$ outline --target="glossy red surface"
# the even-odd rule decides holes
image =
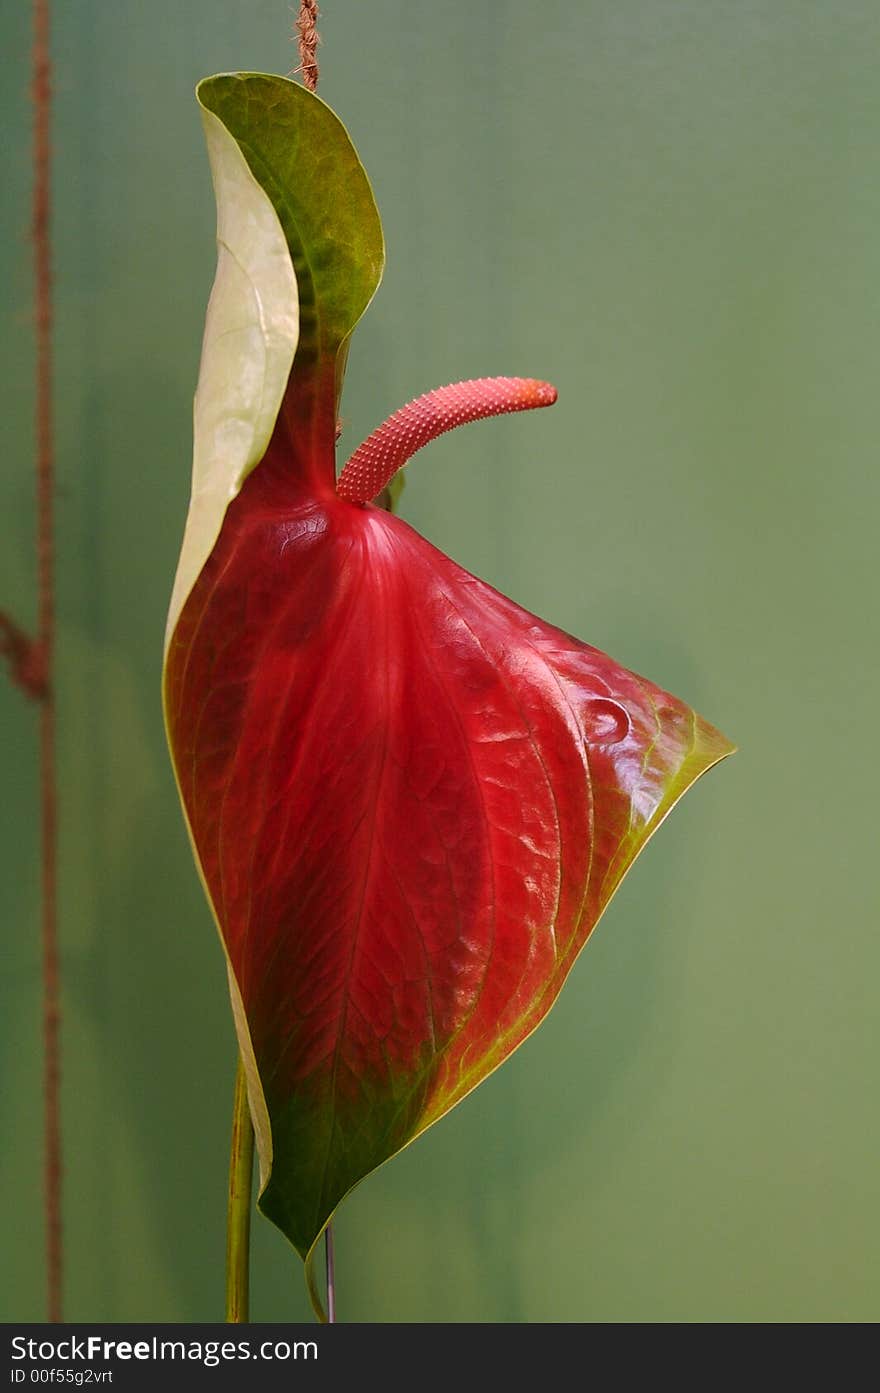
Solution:
[[[332,483],[332,449],[300,461],[284,414],[266,457],[229,509],[221,535],[179,619],[168,658],[166,694],[173,753],[193,837],[244,1001],[273,1132],[276,1168],[262,1204],[304,1254],[340,1198],[360,1178],[440,1116],[508,1055],[542,1019],[624,871],[669,807],[691,782],[732,747],[685,704],[520,608],[458,566],[396,516],[339,498]]]

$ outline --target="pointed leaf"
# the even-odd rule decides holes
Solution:
[[[322,101],[288,79],[264,74],[225,74],[203,80],[197,89],[217,202],[218,267],[208,308],[194,412],[194,442],[191,502],[166,631],[167,643],[187,595],[216,540],[226,508],[249,472],[263,458],[279,415],[296,353],[300,417],[323,410],[333,418],[346,360],[348,338],[378,287],[385,259],[381,225],[367,177],[342,123]]]
[[[296,371],[303,378],[324,381],[329,368],[332,402],[339,402],[349,336],[378,288],[384,265],[384,245],[380,220],[369,182],[343,124],[315,94],[287,79],[256,73],[218,75],[200,82],[197,95],[204,108],[214,113],[238,143],[256,179],[273,203],[286,236],[295,271],[300,303],[300,335]]]

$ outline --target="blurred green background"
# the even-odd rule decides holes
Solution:
[[[320,92],[345,119],[373,181],[389,242],[386,282],[355,338],[344,405],[348,450],[395,407],[434,384],[490,373],[542,375],[560,388],[554,411],[475,427],[439,442],[411,468],[403,515],[456,558],[528,606],[687,699],[740,744],[740,753],[688,795],[627,880],[544,1026],[509,1063],[434,1130],[361,1186],[337,1221],[342,1319],[614,1322],[873,1321],[878,1319],[877,827],[873,727],[877,709],[876,560],[880,335],[880,11],[874,0],[546,0],[538,12],[532,0],[325,0]],[[192,87],[201,74],[234,68],[291,71],[290,6],[279,0],[118,1],[54,7],[61,883],[64,1004],[66,1315],[69,1320],[205,1320],[221,1318],[226,1166],[234,1051],[220,950],[191,862],[164,744],[158,691],[163,627],[188,494],[192,394],[214,257],[213,200]],[[3,945],[0,1317],[43,1318],[36,716],[5,679],[0,684]],[[0,603],[28,623],[34,614],[27,4],[4,6],[0,240],[4,462],[0,484]],[[307,1318],[299,1261],[267,1221],[255,1222],[254,1318]]]

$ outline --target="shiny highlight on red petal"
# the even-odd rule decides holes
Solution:
[[[350,502],[366,503],[374,499],[415,453],[432,440],[462,424],[492,416],[552,405],[557,399],[556,388],[545,382],[528,378],[495,377],[470,380],[432,390],[399,409],[363,442],[348,460],[337,482],[337,495]]]

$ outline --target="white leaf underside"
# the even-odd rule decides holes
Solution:
[[[296,278],[285,236],[272,202],[255,179],[235,139],[215,115],[201,109],[217,205],[218,264],[207,310],[195,404],[191,498],[166,627],[165,652],[183,607],[216,542],[229,503],[237,496],[245,479],[265,454],[277,419],[298,342],[299,310]]]
[[[217,268],[206,315],[198,382],[195,396],[191,496],[166,627],[165,656],[182,610],[219,536],[227,508],[265,453],[276,422],[298,343],[299,305],[295,274],[286,239],[272,203],[251,172],[235,139],[213,113],[201,108],[217,206]],[[260,1190],[268,1183],[273,1153],[271,1129],[241,997],[227,954],[230,995],[240,1050],[245,1069],[260,1166]],[[209,904],[213,906],[194,843],[193,851]]]

